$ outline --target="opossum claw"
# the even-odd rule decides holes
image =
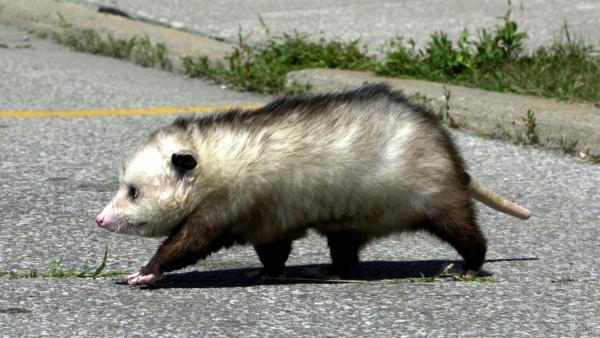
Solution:
[[[162,275],[154,274],[144,275],[140,275],[138,272],[137,276],[132,275],[133,277],[127,281],[128,285],[132,286],[137,285],[149,285],[154,283],[162,278]]]
[[[139,276],[140,273],[138,271],[137,273],[131,274],[124,277],[122,279],[123,282],[128,282],[132,279],[138,276]]]

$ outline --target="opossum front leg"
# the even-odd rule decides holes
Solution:
[[[163,277],[164,273],[185,267],[192,264],[225,246],[233,245],[233,240],[229,240],[216,229],[223,228],[218,226],[206,226],[193,222],[184,222],[166,239],[146,266],[143,267],[137,275],[133,275],[126,281],[130,285],[146,285],[154,283]]]

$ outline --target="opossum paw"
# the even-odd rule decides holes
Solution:
[[[139,274],[131,275],[131,278],[127,280],[128,285],[132,286],[137,285],[149,285],[154,283],[162,278],[162,273],[161,275],[157,274],[141,275],[138,273]]]

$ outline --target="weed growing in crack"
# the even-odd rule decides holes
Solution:
[[[212,63],[205,57],[195,58],[187,56],[183,60],[186,75],[206,77],[222,83],[230,84],[235,88],[266,93],[273,93],[286,91],[286,74],[291,71],[308,68],[334,68],[360,70],[368,70],[374,61],[373,57],[367,55],[365,47],[360,45],[358,41],[343,42],[335,41],[328,41],[323,38],[316,41],[309,40],[306,35],[298,34],[285,34],[281,37],[269,40],[264,48],[256,50],[247,45],[245,37],[239,32],[238,37],[238,44],[234,51],[226,57],[226,63]]]
[[[560,138],[559,138],[558,142],[562,150],[565,154],[572,155],[576,153],[577,151],[578,139],[574,137],[568,137],[564,135],[561,134]]]
[[[94,269],[88,266],[86,266],[82,269],[71,268],[73,269],[64,270],[62,266],[62,258],[58,260],[54,259],[51,261],[49,270],[45,272],[40,272],[36,269],[24,272],[11,270],[5,271],[0,271],[0,277],[6,276],[12,279],[35,278],[89,278],[93,279],[119,276],[126,275],[126,272],[111,272],[105,271],[106,264],[108,259],[107,248],[105,248],[103,258],[100,264]]]
[[[422,79],[439,82],[456,84],[496,91],[550,97],[571,101],[582,101],[600,104],[600,61],[600,57],[592,46],[573,38],[567,25],[563,25],[560,34],[553,43],[529,53],[525,53],[523,47],[528,35],[520,30],[517,23],[505,16],[503,25],[498,26],[492,31],[482,30],[474,37],[465,29],[456,42],[452,43],[445,33],[438,32],[433,34],[424,49],[417,49],[414,41],[399,37],[391,39],[384,51],[383,59],[375,65],[374,71],[380,75],[397,77]]]
[[[438,282],[444,280],[448,280],[464,282],[477,282],[481,283],[496,282],[496,281],[493,277],[486,275],[482,275],[464,274],[452,272],[454,265],[452,263],[445,267],[443,271],[436,275],[432,276],[426,276],[421,273],[421,277],[411,278],[407,279],[411,283],[433,283]]]
[[[444,84],[443,89],[443,95],[444,101],[437,113],[439,119],[451,128],[459,128],[460,124],[450,115],[450,104],[451,92]]]
[[[103,35],[91,29],[78,30],[70,27],[70,25],[65,25],[63,33],[54,33],[52,36],[53,40],[60,44],[64,45],[77,51],[106,56],[119,59],[128,59],[139,65],[146,67],[158,67],[165,70],[172,70],[172,63],[168,55],[166,45],[161,43],[153,44],[147,36],[140,37],[124,38],[116,38],[110,34]]]
[[[538,127],[536,118],[533,110],[529,109],[527,112],[527,115],[521,118],[526,129],[525,134],[520,137],[522,142],[526,144],[530,144],[532,145],[540,143],[537,126]]]
[[[238,33],[238,44],[222,63],[210,63],[206,57],[183,57],[184,70],[187,75],[206,77],[239,89],[269,93],[286,92],[286,74],[291,71],[309,68],[329,68],[372,71],[380,75],[407,78],[415,78],[498,91],[550,97],[571,101],[584,101],[600,106],[600,57],[593,47],[572,36],[566,23],[562,26],[560,35],[548,46],[541,47],[532,52],[525,52],[523,47],[528,35],[519,29],[518,24],[510,19],[510,7],[501,25],[492,30],[481,29],[475,36],[465,29],[456,42],[451,41],[446,33],[438,32],[432,34],[424,49],[417,49],[415,41],[398,36],[390,40],[381,59],[374,58],[357,39],[347,42],[313,38],[299,33],[285,34],[280,37],[272,37],[263,19],[259,17],[268,39],[265,45],[259,48],[251,48],[242,33]],[[143,66],[171,69],[172,63],[165,45],[151,43],[147,37],[118,38],[91,30],[77,30],[63,19],[64,32],[53,34],[54,40],[76,50],[123,59],[130,59]]]

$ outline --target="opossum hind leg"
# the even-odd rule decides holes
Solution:
[[[254,245],[255,250],[264,268],[262,274],[272,277],[280,276],[284,274],[285,267],[285,263],[287,260],[292,248],[292,239],[282,239],[277,241],[265,244]]]
[[[359,263],[359,251],[368,241],[367,237],[363,234],[352,231],[335,231],[326,234],[332,262],[331,272],[338,277],[346,278]]]
[[[464,259],[463,271],[467,272],[480,270],[484,262],[487,248],[487,242],[475,220],[475,215],[471,206],[455,209],[449,212],[435,220],[429,221],[425,228],[433,234],[452,245]]]

